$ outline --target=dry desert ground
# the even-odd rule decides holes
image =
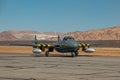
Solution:
[[[98,56],[120,56],[120,48],[94,48],[96,51],[93,53],[86,53],[82,51],[81,52],[81,48],[79,51],[79,55],[86,55],[90,56],[88,55],[95,56],[93,55]],[[3,54],[7,53],[16,54],[16,53],[23,54],[33,54],[32,51],[33,48],[31,47],[15,46],[0,46],[0,53],[5,53]],[[50,53],[53,54],[57,54],[55,55],[60,54],[64,56],[65,55],[71,55],[69,54],[62,54],[55,51]],[[46,52],[43,52],[40,54],[44,54]]]
[[[74,57],[74,58],[66,56],[71,54],[61,54],[57,52],[55,52],[51,53],[50,57],[44,57],[43,53],[39,56],[41,57],[35,57],[31,56],[32,54],[32,47],[27,47],[9,46],[0,46],[0,80],[120,80],[120,57],[112,57],[115,56],[120,56],[120,48],[95,48],[96,52],[92,53],[86,53],[86,54],[80,50],[79,53],[81,53],[78,57]]]

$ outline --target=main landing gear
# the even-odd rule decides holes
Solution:
[[[74,51],[72,52],[71,53],[72,58],[73,57],[78,56],[78,51]],[[49,51],[46,51],[45,54],[46,57],[50,56],[49,55]]]
[[[74,51],[72,52],[71,53],[72,58],[73,57],[78,56],[78,51]]]
[[[45,56],[48,57],[49,55],[49,51],[46,51]]]

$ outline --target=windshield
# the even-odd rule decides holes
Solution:
[[[64,41],[69,40],[74,40],[74,38],[70,36],[65,37],[63,39]]]

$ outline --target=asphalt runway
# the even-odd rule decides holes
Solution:
[[[32,55],[18,54],[0,54],[0,80],[120,80],[120,57],[111,57],[93,56],[80,56],[72,58],[73,57],[65,56],[60,56],[54,55],[50,57],[46,57],[42,56],[38,57],[33,57]]]

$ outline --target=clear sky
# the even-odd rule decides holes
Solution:
[[[41,32],[53,31],[56,32],[62,32],[67,33],[65,32],[79,31],[83,31],[96,29],[100,29],[120,25],[120,0],[0,0],[0,31],[13,30],[35,30]]]

